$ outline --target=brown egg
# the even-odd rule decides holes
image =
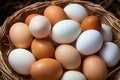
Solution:
[[[50,5],[52,6],[48,6],[45,10],[44,12],[44,16],[46,16],[50,21],[52,25],[52,26],[58,22],[62,20],[67,19],[66,13],[64,11],[61,7],[57,6]]]
[[[31,50],[33,54],[37,59],[44,58],[50,58],[54,57],[55,49],[52,43],[47,39],[34,39],[31,45]]]
[[[99,56],[95,55],[90,55],[92,56],[89,56],[86,58],[85,59],[83,62],[83,66],[82,69],[83,73],[87,78],[89,80],[106,80],[107,72],[107,68],[105,63],[104,62]]]
[[[59,80],[63,73],[63,69],[60,63],[54,59],[48,58],[43,58],[45,59],[41,59],[37,61],[32,65],[31,70],[31,75],[33,79],[34,80]]]
[[[30,16],[29,14],[25,20],[25,22],[28,26],[32,18],[40,14],[30,14]]]
[[[93,29],[100,31],[101,31],[101,22],[99,18],[100,17],[94,16],[89,16],[87,17],[83,20],[81,24],[82,32],[86,30]]]
[[[10,29],[9,33],[10,39],[14,46],[18,48],[29,48],[32,42],[33,38],[33,37],[29,31],[29,29],[28,25],[25,25],[27,24],[20,22],[16,22],[18,23],[13,24]]]
[[[68,70],[73,69],[78,69],[80,67],[81,61],[81,57],[77,50],[72,46],[70,45],[62,45],[58,46],[55,52],[55,56],[56,60],[57,60],[62,64],[65,69],[70,69]]]

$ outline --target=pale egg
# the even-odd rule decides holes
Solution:
[[[23,49],[17,48],[19,49],[15,49],[11,51],[8,57],[8,61],[13,70],[18,73],[24,75],[29,75],[30,73],[30,69],[33,63],[36,61],[32,53],[29,51],[25,49]]]
[[[99,53],[99,54],[103,60],[104,60],[108,67],[113,67],[114,66],[119,62],[120,58],[120,52],[119,48],[115,43],[111,42],[105,42],[102,47]]]
[[[87,80],[83,73],[79,72],[80,71],[71,70],[70,71],[66,71],[63,75],[61,79],[62,80]]]
[[[80,22],[89,15],[88,14],[88,13],[84,6],[83,6],[80,4],[75,3],[71,3],[67,5],[64,7],[65,14],[66,13],[68,17],[69,18]]]
[[[79,54],[88,55],[94,54],[99,51],[102,46],[103,42],[103,38],[101,33],[99,31],[95,30],[87,30],[82,33],[81,34],[78,38],[76,44],[76,46],[77,50],[81,53]]]
[[[75,41],[81,32],[80,24],[77,22],[73,20],[63,20],[57,23],[53,26],[51,36],[54,41],[61,44],[67,43],[71,43],[71,42]]]
[[[33,17],[29,23],[29,29],[32,35],[37,38],[44,38],[48,36],[50,32],[51,28],[51,25],[49,21],[45,16],[40,15],[38,16]]]
[[[102,29],[101,34],[102,32],[104,42],[107,42],[112,41],[113,35],[112,30],[110,26],[106,24],[102,24]]]

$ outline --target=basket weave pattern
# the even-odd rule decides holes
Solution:
[[[111,26],[112,27],[112,31],[114,36],[113,41],[115,43],[120,47],[120,20],[119,20],[111,13],[107,11],[102,7],[101,6],[87,1],[71,0],[59,0],[55,1],[39,2],[36,3],[19,10],[19,11],[16,12],[11,16],[6,19],[4,23],[0,28],[0,72],[1,70],[3,80],[32,80],[30,76],[22,76],[14,72],[9,66],[7,59],[8,56],[10,51],[13,49],[14,49],[14,47],[9,38],[9,30],[12,24],[16,23],[17,22],[24,22],[25,18],[30,14],[33,13],[37,13],[42,15],[45,8],[50,5],[57,5],[63,7],[72,2],[73,3],[77,3],[81,4],[87,9],[89,14],[91,15],[95,15],[99,16],[103,24],[104,23],[105,23]],[[111,69],[114,70],[119,69],[119,65],[118,65]],[[110,73],[109,72],[108,77],[112,74]]]

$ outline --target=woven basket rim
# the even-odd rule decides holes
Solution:
[[[7,18],[4,22],[2,26],[0,28],[0,61],[4,64],[0,64],[2,67],[0,67],[0,70],[2,70],[2,73],[6,76],[4,77],[8,77],[12,79],[18,80],[20,80],[16,78],[16,74],[14,77],[14,75],[11,71],[7,66],[3,58],[5,57],[2,56],[2,52],[1,48],[3,43],[4,38],[5,38],[8,31],[9,30],[5,30],[9,28],[5,27],[6,26],[10,23],[9,22],[15,21],[13,20],[17,18],[20,16],[21,16],[22,12],[23,14],[25,9],[25,11],[29,11],[30,9],[30,8],[34,10],[41,5],[44,7],[44,6],[51,5],[59,5],[65,3],[70,3],[72,2],[77,3],[86,4],[86,6],[93,6],[90,8],[94,7],[97,9],[92,10],[99,14],[103,15],[104,13],[105,18],[109,23],[115,30],[116,31],[114,31],[118,39],[117,38],[116,42],[120,49],[120,42],[119,44],[120,36],[120,20],[113,15],[115,14],[110,13],[112,12],[107,11],[101,6],[99,4],[95,4],[89,1],[72,0],[61,0],[63,1],[59,0],[57,0],[53,1],[39,2],[37,2],[21,9],[17,11],[12,15]],[[118,70],[119,68],[120,70],[120,66],[117,67],[117,68],[112,71],[112,72],[108,74],[108,77],[112,75],[113,73],[114,72]],[[10,41],[8,42],[11,44],[12,44]]]

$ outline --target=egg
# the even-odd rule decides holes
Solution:
[[[70,43],[76,40],[79,35],[81,32],[81,28],[79,23],[73,20],[63,20],[55,24],[53,28],[52,29],[51,36],[54,41],[60,44],[69,43]]]
[[[67,45],[63,44],[65,45],[62,45],[58,46],[55,52],[55,56],[56,60],[57,60],[61,63],[64,68],[69,70],[74,69],[78,69],[80,67],[81,61],[81,57],[77,50],[72,46],[70,45],[65,44]]]
[[[101,32],[101,23],[100,18],[94,15],[93,15],[86,17],[82,22],[81,24],[82,32],[87,30],[92,29],[97,30]]]
[[[80,22],[89,15],[88,14],[88,13],[85,7],[80,4],[75,3],[71,3],[67,5],[64,7],[65,14],[66,13],[68,17],[69,18]]]
[[[101,34],[102,32],[104,42],[108,42],[112,41],[113,35],[111,28],[111,27],[106,24],[103,24],[102,22],[102,29]]]
[[[50,6],[46,7],[48,8],[45,8],[44,12],[44,16],[46,16],[50,21],[52,26],[56,24],[58,22],[62,20],[68,19],[67,18],[66,13],[64,11],[61,7],[53,5]]]
[[[99,54],[103,60],[104,60],[108,67],[113,67],[114,66],[119,62],[120,58],[120,52],[119,48],[115,43],[111,42],[105,42],[103,46],[99,52]]]
[[[31,75],[33,79],[34,80],[59,80],[63,73],[63,69],[60,63],[54,59],[50,58],[43,58],[45,59],[41,59],[37,61],[32,65],[31,70]]]
[[[55,49],[52,43],[47,39],[34,39],[32,42],[31,46],[31,50],[33,54],[37,59],[46,58],[50,58],[54,57]]]
[[[85,76],[86,76],[87,80],[106,80],[107,74],[107,68],[105,63],[104,62],[99,56],[95,55],[90,55],[92,56],[88,56],[88,57],[84,59],[83,64],[82,71]]]
[[[36,16],[32,18],[29,24],[29,29],[32,35],[36,38],[44,38],[48,36],[51,30],[51,25],[49,21],[45,16],[39,15],[40,16]]]
[[[24,24],[26,23],[19,22],[17,22],[13,24],[10,29],[9,32],[10,39],[14,46],[18,48],[29,48],[32,42],[33,38],[33,37],[30,32],[29,29],[28,25]]]
[[[78,71],[72,70],[68,71],[66,71],[63,75],[61,79],[62,80],[87,80],[85,76],[83,75],[84,74]]]
[[[99,51],[102,46],[103,42],[103,38],[101,33],[99,31],[95,30],[87,30],[82,33],[81,34],[78,38],[76,42],[76,46],[77,50],[81,53],[79,54],[85,55],[89,55],[94,54]]]
[[[30,69],[33,63],[36,61],[34,57],[31,52],[25,49],[17,48],[19,49],[15,49],[11,51],[8,57],[8,61],[12,69],[16,72],[23,75],[30,75]]]
[[[40,14],[34,14],[36,13],[32,14],[31,14],[26,17],[25,22],[28,26],[32,18],[39,15]]]

